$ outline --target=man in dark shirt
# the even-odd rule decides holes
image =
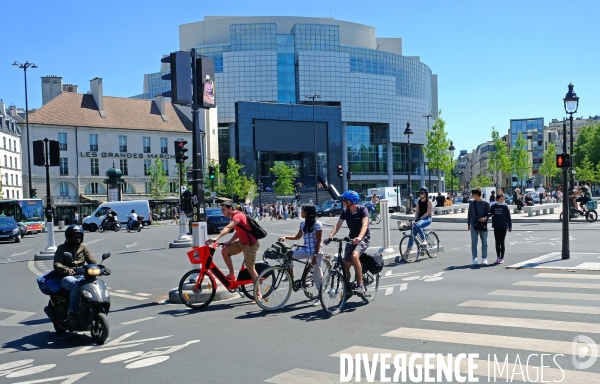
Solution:
[[[434,199],[436,199],[436,207],[444,207],[445,199],[444,195],[443,197],[441,193],[442,192],[438,192],[438,196]]]

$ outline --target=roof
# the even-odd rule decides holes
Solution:
[[[147,100],[123,98],[104,96],[103,100],[105,117],[101,117],[92,94],[82,94],[65,92],[60,94],[37,110],[29,115],[29,124],[35,124],[69,126],[129,129],[170,131],[175,132],[186,132],[192,130],[192,123],[186,116],[169,102],[165,102],[165,113],[168,121],[164,121],[154,100]]]

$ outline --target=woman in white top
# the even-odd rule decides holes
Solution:
[[[282,236],[277,241],[294,240],[298,240],[303,237],[305,248],[296,250],[293,255],[293,259],[305,259],[312,258],[314,280],[317,289],[320,290],[322,279],[322,274],[321,265],[323,256],[322,249],[322,239],[323,225],[317,218],[315,205],[303,205],[301,212],[301,216],[304,220],[300,224],[299,232],[294,236]],[[320,301],[317,298],[312,305],[319,305]],[[292,275],[294,277],[293,265],[293,261],[290,266]]]

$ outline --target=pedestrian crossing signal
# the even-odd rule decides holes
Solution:
[[[570,158],[568,154],[557,154],[556,157],[556,164],[557,168],[564,168],[569,167],[571,166],[570,162]]]

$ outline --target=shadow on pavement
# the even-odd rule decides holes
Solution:
[[[161,303],[155,302],[150,302],[152,303],[147,303],[134,306],[125,307],[117,310],[111,310],[110,312],[114,313],[117,312],[121,312],[131,310],[140,309],[155,306],[162,305]]]
[[[67,332],[65,335],[59,336],[53,331],[44,331],[28,335],[19,339],[3,343],[2,348],[4,349],[11,348],[20,351],[47,350],[59,350],[73,348],[90,345],[93,342],[89,333],[85,334],[80,334],[72,332]]]

